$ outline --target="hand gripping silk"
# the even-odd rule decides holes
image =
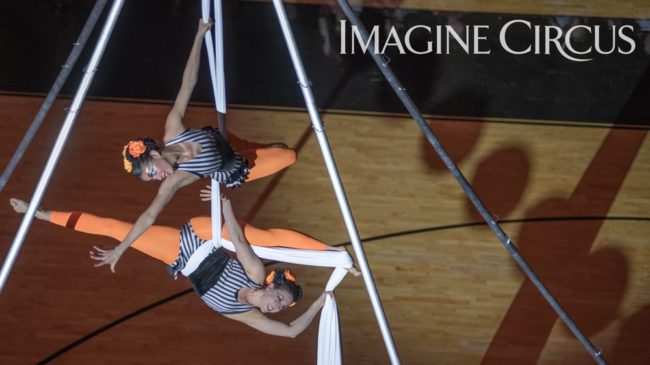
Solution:
[[[346,268],[352,267],[353,263],[352,259],[346,251],[323,251],[270,247],[263,247],[252,245],[253,250],[258,257],[271,260],[310,266],[331,267],[335,268],[326,286],[325,291],[333,291],[347,273]],[[318,365],[342,365],[339,323],[336,302],[334,298],[328,296],[322,309],[319,327],[318,348]],[[219,246],[235,253],[235,248],[232,242],[222,238],[220,244],[214,240],[210,240],[197,249],[181,271],[185,276],[189,276],[210,253]],[[212,214],[212,218],[221,214]]]
[[[214,18],[214,23],[213,27],[215,34],[214,41],[212,36],[212,32],[208,31],[205,36],[206,52],[207,50],[210,71],[215,99],[215,105],[217,110],[221,113],[226,114],[226,108],[225,83],[223,44],[222,15],[221,0],[214,0],[213,4]],[[211,17],[210,0],[202,0],[202,21],[207,22]]]
[[[312,266],[331,267],[335,268],[326,286],[326,291],[333,291],[347,273],[345,269],[353,266],[353,260],[347,252],[333,251],[317,251],[297,249],[262,247],[252,245],[253,250],[258,257],[277,261]],[[216,107],[219,112],[226,114],[225,81],[224,68],[221,0],[214,0],[213,4],[214,18],[214,42],[210,31],[206,34],[205,39]],[[318,365],[338,365],[342,364],[338,315],[335,299],[328,296],[321,311],[320,325],[319,329],[318,360]],[[221,204],[219,184],[212,178],[212,201],[211,205],[212,229],[214,239],[204,244],[191,256],[182,272],[186,276],[190,275],[210,252],[216,248],[221,247],[234,252],[234,245],[221,237]],[[203,21],[207,22],[210,17],[210,0],[202,0],[202,13]]]

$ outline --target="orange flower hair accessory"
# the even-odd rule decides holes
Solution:
[[[134,158],[139,158],[147,149],[146,145],[140,140],[136,140],[134,141],[130,141],[128,145],[128,150],[130,155]]]
[[[286,279],[295,283],[296,282],[296,278],[292,272],[290,270],[286,269],[284,271],[285,277]]]
[[[283,273],[284,275],[284,279],[291,281],[295,283],[296,282],[296,278],[294,274],[288,269],[284,269]],[[275,278],[276,270],[269,272],[265,280],[265,284],[269,285],[274,282]]]
[[[266,285],[269,285],[274,281],[275,277],[275,271],[271,271],[267,276],[265,280]]]

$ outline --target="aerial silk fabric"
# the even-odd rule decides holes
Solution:
[[[252,248],[257,256],[261,258],[289,263],[311,266],[331,267],[335,268],[326,286],[325,291],[333,291],[347,273],[346,268],[352,267],[353,263],[351,256],[345,251],[325,251],[294,249],[278,247],[264,247],[251,245]],[[340,333],[337,307],[334,297],[327,296],[321,312],[318,341],[318,365],[342,365]],[[222,247],[235,253],[234,243],[221,237],[221,242],[217,244],[216,240],[207,241],[194,252],[181,272],[186,276],[190,275],[210,252],[217,247]]]
[[[298,249],[276,248],[252,246],[257,256],[261,258],[283,262],[312,266],[331,267],[335,268],[326,286],[325,291],[333,291],[347,273],[346,268],[352,267],[353,262],[348,252],[334,251],[315,251]],[[226,114],[225,82],[223,48],[222,12],[221,0],[213,0],[214,40],[210,31],[206,33],[205,39],[216,109],[221,113]],[[342,365],[339,323],[336,302],[333,297],[327,296],[321,312],[318,341],[318,365]],[[182,272],[185,276],[189,275],[208,254],[215,248],[220,246],[234,252],[234,245],[221,237],[221,202],[219,185],[213,178],[211,184],[212,190],[211,209],[213,240],[209,241],[203,245],[191,256]],[[205,23],[211,18],[210,5],[210,0],[202,0],[202,18]]]
[[[225,80],[223,46],[223,38],[222,13],[221,0],[214,0],[213,4],[214,16],[211,17],[210,6],[210,0],[202,0],[202,19],[205,23],[211,18],[214,20],[213,31],[215,32],[214,41],[211,30],[205,34],[206,49],[208,56],[209,66],[215,100],[216,109],[221,113],[226,114]]]

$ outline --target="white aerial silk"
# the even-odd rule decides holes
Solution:
[[[252,245],[252,248],[258,257],[266,259],[290,263],[313,266],[331,267],[335,268],[326,286],[325,291],[333,291],[342,280],[347,272],[346,268],[352,267],[353,261],[348,252],[307,250],[276,247],[261,247]],[[221,113],[226,114],[225,83],[223,49],[223,37],[221,0],[213,0],[213,15],[215,36],[214,41],[211,32],[206,32],[205,39],[216,109]],[[318,365],[342,365],[339,323],[336,302],[333,297],[328,296],[321,311],[318,344]],[[231,251],[235,251],[232,242],[223,239],[221,235],[221,204],[219,184],[212,178],[212,200],[211,204],[212,230],[214,239],[199,247],[190,258],[182,272],[186,276],[193,272],[203,259],[211,252],[213,248],[221,246]],[[202,19],[206,23],[211,17],[209,0],[202,0]]]
[[[211,17],[210,9],[210,2],[207,0],[202,0],[202,20],[205,22],[212,18],[214,22],[213,29],[215,33],[214,42],[211,30],[205,34],[205,38],[206,48],[208,56],[210,73],[212,82],[216,108],[220,113],[226,114],[225,80],[223,48],[223,29],[221,0],[214,0],[213,6],[214,16]]]
[[[250,245],[258,257],[271,260],[311,266],[331,267],[335,268],[326,286],[325,291],[333,291],[347,273],[346,268],[352,267],[353,263],[351,256],[345,251],[325,251],[275,247],[265,247]],[[321,313],[318,342],[318,365],[342,365],[339,323],[336,302],[333,297],[327,296]],[[235,252],[234,244],[222,237],[219,244],[214,240],[210,240],[199,247],[192,255],[181,272],[186,276],[191,274],[214,248],[219,247]],[[221,216],[220,212],[213,212],[213,218],[215,214]]]

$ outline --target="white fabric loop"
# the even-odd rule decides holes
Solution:
[[[334,271],[326,286],[326,291],[333,291],[347,273],[345,269],[353,266],[353,260],[346,251],[322,251],[268,247],[252,246],[256,255],[261,258],[290,263],[313,266],[335,267]],[[214,42],[211,31],[206,33],[205,40],[213,91],[215,98],[215,105],[218,112],[226,114],[225,80],[223,48],[223,29],[221,0],[213,0],[214,20],[213,28],[215,33]],[[338,316],[336,302],[333,297],[328,296],[321,311],[318,346],[318,365],[338,365],[342,364]],[[198,266],[215,248],[222,247],[234,252],[234,245],[221,237],[221,203],[219,185],[216,181],[212,180],[211,222],[213,239],[202,245],[192,255],[181,272],[186,276],[192,273]],[[202,16],[204,23],[210,19],[210,0],[202,0]],[[225,135],[227,131],[220,131]]]
[[[220,185],[215,179],[211,179],[211,226],[212,236],[218,246],[222,240],[222,213],[221,200]]]
[[[208,56],[209,66],[215,100],[215,105],[218,112],[225,114],[226,110],[225,80],[223,42],[223,20],[222,9],[220,0],[214,0],[213,10],[214,12],[213,22],[214,40],[213,42],[212,31],[208,31],[205,36],[206,49]],[[211,18],[211,9],[209,0],[202,0],[202,18],[205,23]]]
[[[261,258],[303,265],[327,267],[335,268],[326,286],[325,291],[333,291],[347,273],[347,269],[353,266],[352,258],[347,251],[322,251],[284,248],[280,247],[263,247],[252,245],[255,254]],[[333,297],[327,296],[322,311],[319,326],[318,349],[318,365],[342,365],[340,338],[340,332],[336,302]],[[186,276],[190,275],[199,265],[215,248],[222,247],[235,253],[235,248],[232,242],[222,238],[219,245],[212,239],[199,247],[192,255],[181,272]]]

